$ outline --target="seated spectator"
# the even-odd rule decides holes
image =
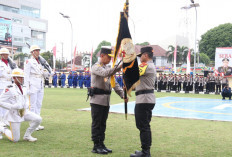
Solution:
[[[231,100],[231,88],[226,85],[223,89],[222,92],[222,98],[223,96],[222,100],[225,100],[225,97],[229,97],[229,100]]]

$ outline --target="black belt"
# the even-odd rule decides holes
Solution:
[[[137,91],[135,94],[137,95],[135,96],[143,94],[154,93],[154,92],[153,88],[152,90],[143,90]]]
[[[111,93],[111,91],[106,91],[102,89],[97,88],[93,88],[93,91],[94,95],[105,95],[103,94],[110,95]]]

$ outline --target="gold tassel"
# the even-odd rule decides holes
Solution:
[[[113,75],[111,77],[111,87],[114,88],[115,86],[115,79]]]

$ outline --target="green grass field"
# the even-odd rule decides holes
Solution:
[[[45,95],[41,115],[43,119],[42,125],[45,126],[45,130],[41,131],[37,131],[33,133],[34,137],[38,138],[38,141],[34,143],[23,141],[22,138],[28,125],[28,122],[23,122],[21,126],[21,140],[17,143],[10,142],[5,136],[3,140],[0,140],[0,157],[9,156],[26,157],[31,156],[35,157],[39,156],[44,157],[68,157],[72,156],[79,157],[90,157],[101,156],[91,153],[93,145],[91,138],[91,116],[90,112],[84,111],[76,111],[79,109],[89,107],[89,103],[86,100],[86,89],[45,89]],[[224,122],[200,120],[195,120],[168,118],[153,117],[151,123],[153,143],[151,150],[152,157],[175,157],[179,156],[184,157],[197,157],[201,156],[212,157],[232,157],[232,122]],[[127,157],[136,150],[140,150],[140,146],[139,133],[135,125],[134,116],[129,114],[127,121],[123,114],[109,114],[107,123],[106,138],[105,143],[107,147],[113,149],[113,153],[106,156],[119,157]],[[155,93],[157,97],[169,96],[184,97],[192,97],[216,99],[221,99],[221,96],[209,95],[177,94]],[[115,104],[123,101],[113,92],[111,99],[111,104]],[[131,102],[136,98],[133,96],[130,100]]]

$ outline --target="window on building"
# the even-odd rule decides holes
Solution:
[[[23,23],[23,20],[19,18],[12,18],[12,21],[15,23],[23,24],[21,23]]]
[[[32,33],[32,38],[44,40],[42,39],[45,39],[45,33],[44,32],[36,31],[33,30]]]
[[[13,40],[14,38],[13,42],[23,42],[23,38],[21,37],[14,37]]]
[[[18,13],[19,13],[19,9],[17,8],[12,7],[8,6],[7,6],[0,4],[0,10],[9,12]]]
[[[22,5],[20,11],[21,14],[24,15],[33,17],[38,18],[40,18],[40,10],[36,8],[34,8],[27,6]]]

